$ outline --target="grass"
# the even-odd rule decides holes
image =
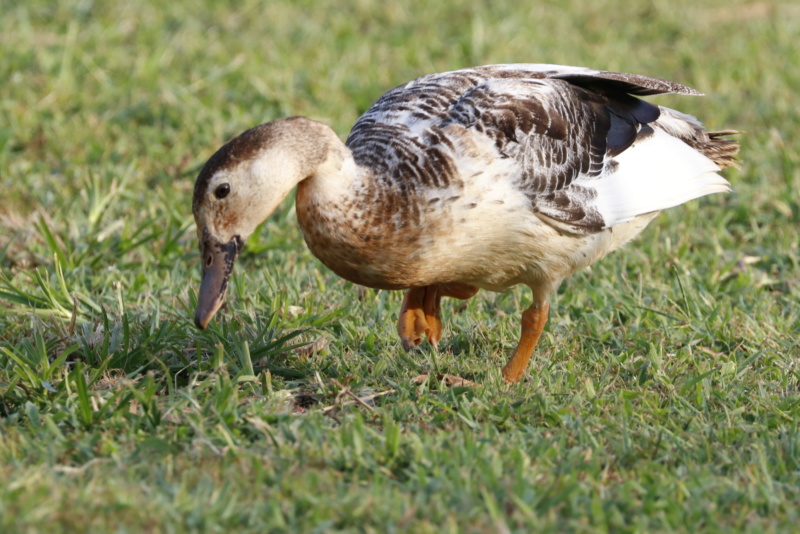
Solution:
[[[354,2],[346,8],[305,1],[172,3],[3,1],[0,23],[0,397],[0,527],[3,532],[269,532],[794,531],[800,516],[800,376],[800,298],[798,113],[800,12],[791,1],[558,2]],[[205,159],[223,142],[251,125],[297,113],[328,122],[344,137],[355,119],[385,90],[420,74],[478,64],[519,61],[564,63],[655,75],[697,87],[710,95],[704,99],[661,97],[656,101],[698,115],[710,128],[743,130],[743,171],[728,173],[736,193],[700,200],[662,214],[635,243],[567,281],[553,303],[550,322],[523,384],[505,387],[497,372],[516,341],[519,312],[529,297],[523,289],[445,304],[447,331],[441,347],[405,355],[393,330],[401,295],[358,288],[330,274],[305,248],[289,200],[256,232],[239,262],[227,306],[204,333],[191,326],[200,268],[190,207],[194,177]],[[453,373],[477,382],[472,389],[411,380],[428,371]]]

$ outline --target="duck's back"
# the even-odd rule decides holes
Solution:
[[[386,249],[401,248],[404,259],[382,256],[384,263],[401,263],[418,273],[399,276],[385,286],[416,285],[454,280],[498,288],[519,282],[566,260],[550,261],[556,250],[568,248],[563,254],[585,254],[586,239],[593,244],[585,262],[570,259],[560,271],[574,270],[622,243],[590,237],[643,216],[713,192],[728,191],[728,183],[716,173],[720,167],[732,164],[737,145],[708,132],[693,118],[646,102],[636,97],[661,93],[700,94],[685,86],[659,79],[573,67],[522,64],[488,66],[425,76],[386,92],[355,124],[346,142],[357,164],[368,169],[369,183],[360,184],[358,203],[365,221],[382,237]]]
[[[597,206],[589,199],[600,175],[612,176],[636,151],[620,156],[633,147],[652,156],[651,152],[667,154],[683,148],[665,137],[675,137],[695,150],[681,154],[697,164],[709,159],[704,168],[712,173],[733,161],[736,144],[705,133],[697,120],[670,110],[666,110],[632,96],[674,93],[693,95],[701,94],[683,85],[649,77],[553,65],[519,64],[487,66],[425,76],[387,92],[357,121],[347,141],[358,163],[377,170],[386,187],[409,190],[441,187],[468,178],[458,174],[460,159],[471,159],[454,145],[463,136],[479,146],[491,141],[496,159],[509,159],[512,185],[530,196],[533,208],[582,232],[602,229],[626,221],[641,213],[667,208],[710,191],[695,195],[672,183],[672,194],[662,195],[652,189],[659,177],[637,179],[658,197],[668,198],[668,202],[643,202],[640,209],[630,206]],[[648,139],[655,140],[659,148],[640,150]],[[720,190],[728,186],[723,178],[711,179]],[[679,168],[676,173],[685,173],[687,169]],[[631,190],[627,177],[625,190]],[[602,193],[610,196],[607,186]]]

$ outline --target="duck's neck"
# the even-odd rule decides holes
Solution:
[[[336,201],[349,194],[353,183],[361,177],[364,169],[356,165],[351,150],[342,142],[331,128],[321,123],[310,121],[317,131],[319,146],[324,147],[324,152],[310,173],[299,184],[299,188],[318,197],[320,201]]]
[[[301,158],[308,166],[301,170],[302,177],[298,183],[297,194],[297,202],[298,208],[302,206],[311,207],[323,217],[331,209],[339,211],[347,199],[352,199],[355,184],[363,178],[366,170],[355,163],[351,150],[342,142],[331,128],[324,124],[306,119],[301,119],[306,122],[303,126],[308,143],[299,154]],[[298,209],[298,217],[304,229],[308,226],[302,214],[309,211]]]
[[[372,204],[365,200],[371,179],[371,170],[358,165],[355,161],[351,150],[338,139],[329,127],[319,125],[329,133],[324,134],[327,141],[325,157],[307,178],[299,182],[296,195],[296,214],[306,242],[312,253],[337,274],[353,282],[375,286],[376,282],[362,278],[361,269],[371,264],[371,256],[375,251],[374,245],[368,241],[365,213]]]
[[[254,208],[240,210],[240,219],[248,219],[243,226],[253,229],[267,218],[294,187],[298,185],[298,196],[307,191],[321,203],[330,204],[343,196],[359,172],[349,149],[345,146],[332,129],[324,124],[300,116],[277,120],[262,126],[261,143],[268,145],[251,164],[249,175],[257,182],[250,188],[249,205]]]

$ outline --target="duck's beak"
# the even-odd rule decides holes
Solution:
[[[238,236],[234,236],[228,243],[222,243],[210,235],[208,231],[204,228],[201,246],[202,264],[202,278],[199,292],[196,312],[194,322],[199,329],[205,329],[208,324],[222,304],[234,263],[240,248],[240,240]]]

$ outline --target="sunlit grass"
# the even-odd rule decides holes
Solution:
[[[307,1],[266,3],[0,2],[0,288],[0,504],[2,532],[80,531],[439,532],[569,531],[792,531],[797,523],[800,476],[798,369],[800,326],[800,222],[797,89],[800,85],[800,12],[793,2],[618,2],[359,2],[339,6]],[[360,288],[330,274],[305,248],[289,198],[252,238],[240,259],[226,306],[205,332],[191,325],[199,274],[191,195],[195,173],[219,145],[246,128],[280,116],[301,114],[329,123],[343,138],[357,117],[385,90],[425,73],[498,62],[551,62],[647,74],[683,82],[708,94],[706,98],[662,97],[653,100],[696,115],[712,129],[741,129],[743,170],[727,172],[735,193],[703,199],[661,214],[637,241],[566,282],[552,303],[551,318],[523,384],[504,386],[498,370],[513,347],[528,294],[522,289],[443,304],[447,331],[439,348],[404,354],[394,331],[401,294]],[[414,381],[422,373],[449,373],[475,381],[475,388]]]

